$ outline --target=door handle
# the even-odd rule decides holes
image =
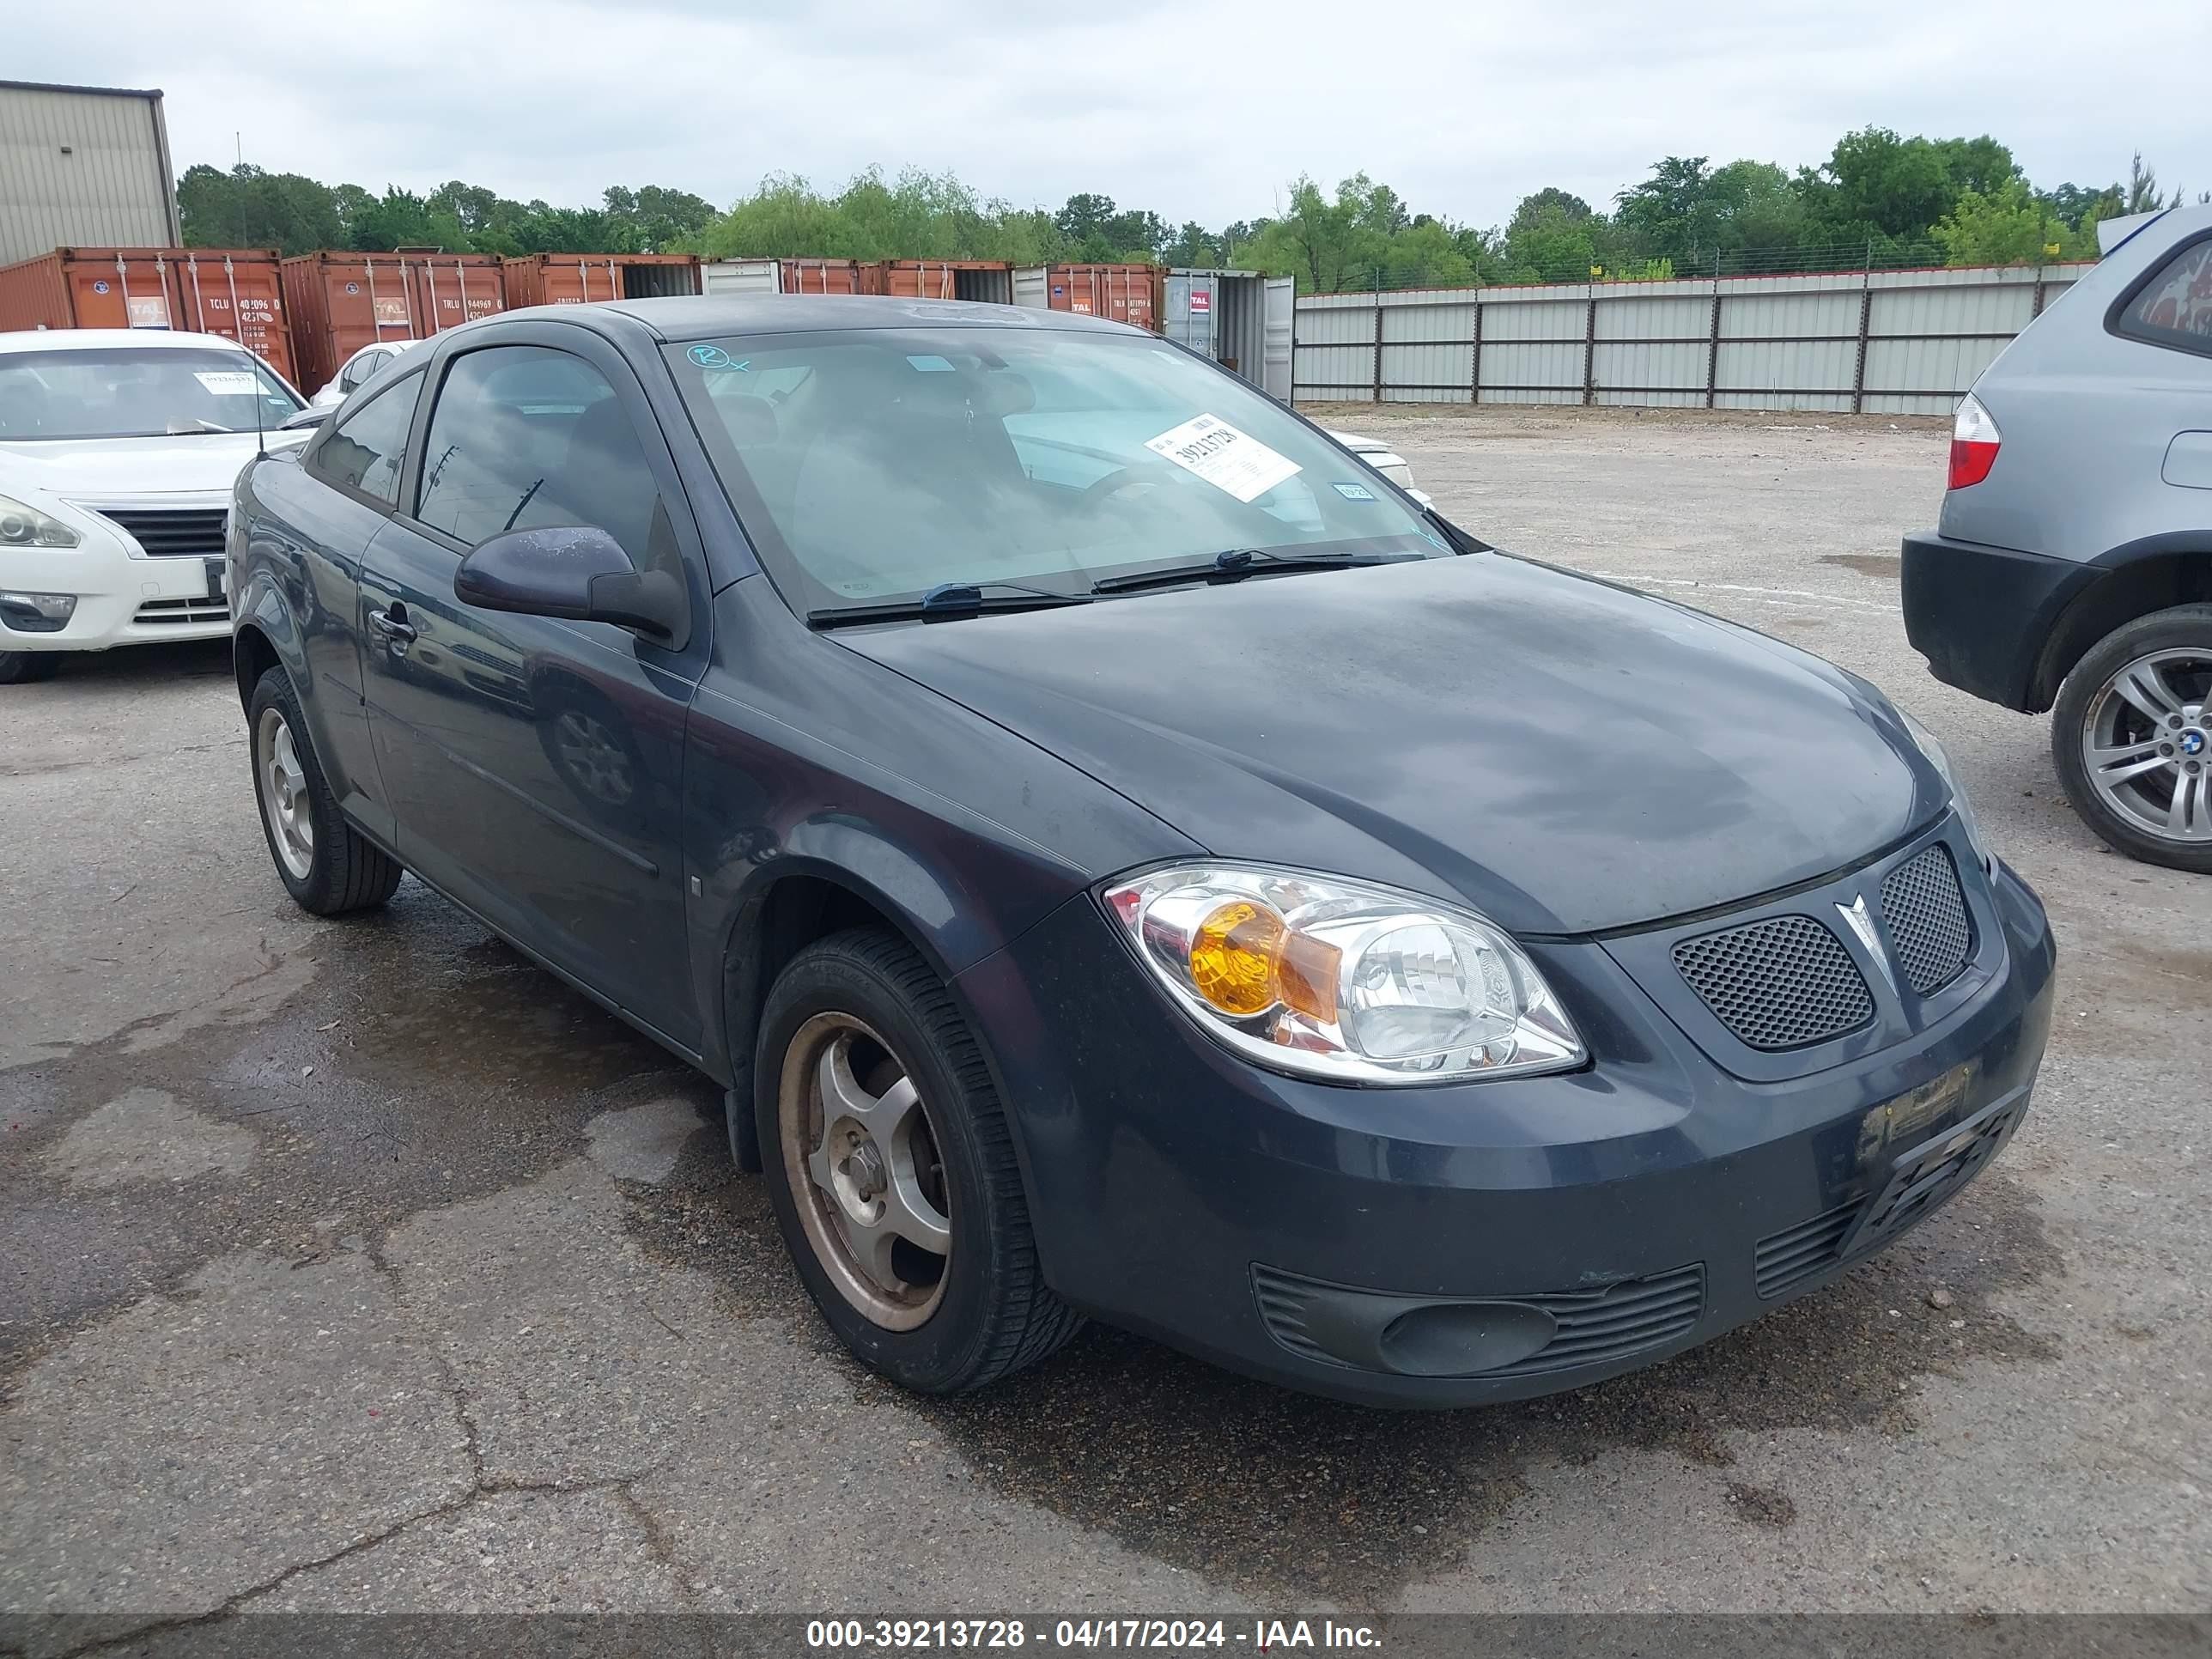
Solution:
[[[368,619],[373,629],[386,638],[404,642],[411,641],[417,638],[417,630],[401,616],[395,617],[389,610],[372,610],[368,614]]]

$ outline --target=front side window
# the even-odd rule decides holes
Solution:
[[[2118,332],[2148,343],[2212,356],[2212,238],[2203,238],[2183,248],[2152,275],[2123,308],[2115,324]]]
[[[94,440],[273,430],[302,405],[257,359],[238,351],[120,345],[111,347],[0,354],[0,441]]]
[[[858,330],[672,344],[665,353],[741,519],[787,600],[800,611],[911,599],[941,584],[1008,582],[1079,594],[1103,578],[1186,565],[1233,550],[1282,556],[1443,556],[1449,551],[1413,508],[1362,465],[1254,388],[1152,338],[1045,329]]]
[[[417,373],[380,392],[343,417],[318,446],[309,464],[311,470],[331,483],[365,494],[389,506],[397,506],[406,441],[424,379]]]
[[[453,361],[433,410],[426,441],[416,517],[471,547],[511,530],[583,525],[605,529],[641,569],[665,557],[655,536],[660,495],[634,423],[607,380],[589,363],[564,351],[534,346],[495,346],[471,352]]]

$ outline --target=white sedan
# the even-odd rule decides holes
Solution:
[[[314,407],[331,407],[343,401],[345,397],[382,369],[397,356],[428,342],[416,339],[397,339],[375,342],[360,347],[347,358],[331,381],[315,392],[311,401]]]
[[[1331,438],[1358,457],[1363,462],[1407,491],[1425,507],[1431,498],[1414,489],[1411,467],[1405,459],[1382,441],[1341,431],[1324,428]]]
[[[219,336],[143,330],[70,330],[0,333],[0,685],[47,678],[67,653],[155,641],[227,637],[230,625],[224,582],[225,538],[231,486],[262,443],[271,448],[304,442],[308,433],[277,429],[303,406],[299,395],[260,360]]]

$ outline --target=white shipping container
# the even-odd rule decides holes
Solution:
[[[701,262],[701,293],[710,295],[775,294],[781,291],[781,261],[772,258],[714,260]]]

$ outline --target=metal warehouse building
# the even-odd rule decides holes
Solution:
[[[0,265],[43,254],[60,246],[173,247],[182,242],[161,91],[75,87],[0,80]]]

